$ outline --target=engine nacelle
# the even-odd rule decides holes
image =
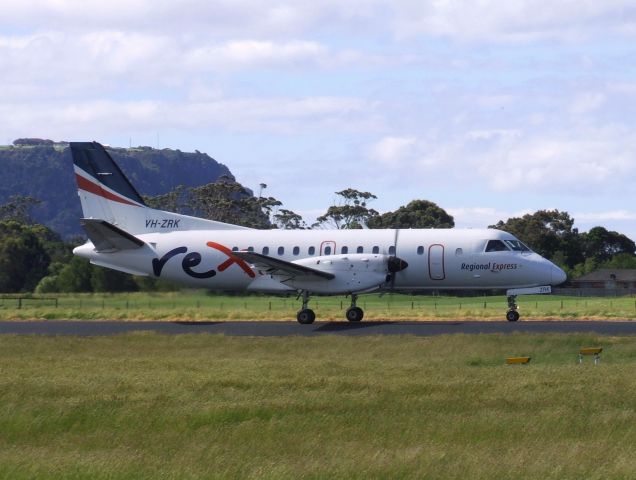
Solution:
[[[313,293],[336,294],[344,294],[375,290],[387,282],[389,256],[376,254],[345,254],[337,255],[322,256],[302,259],[292,262],[318,270],[333,274],[335,278],[328,280],[311,277],[297,277],[284,283],[297,289],[307,290]]]

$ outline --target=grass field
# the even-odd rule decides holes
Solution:
[[[94,338],[0,336],[0,479],[82,479],[309,478],[592,479],[631,479],[636,475],[636,347],[634,339],[571,335],[460,335],[425,338],[399,337],[242,338],[204,335],[164,336],[156,334],[134,334]],[[601,364],[576,364],[578,348],[596,345],[605,347]],[[509,355],[532,355],[531,364],[523,366],[503,365]]]
[[[294,320],[301,303],[294,296],[288,297],[210,295],[203,291],[148,294],[143,293],[102,295],[81,294],[35,297],[18,301],[14,297],[0,296],[0,320],[47,319],[198,320]],[[506,297],[502,296],[476,297],[393,295],[365,295],[360,297],[358,303],[365,311],[365,319],[423,320],[466,319],[503,320],[507,309]],[[547,319],[636,319],[636,297],[587,298],[546,295],[517,297],[522,318]],[[309,306],[316,311],[317,320],[343,320],[345,311],[351,302],[345,297],[313,297]]]

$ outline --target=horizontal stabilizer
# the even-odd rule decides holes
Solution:
[[[138,238],[124,231],[112,224],[104,220],[96,219],[82,219],[80,222],[87,235],[95,247],[96,252],[111,252],[123,250],[137,249],[142,247],[146,243]]]
[[[253,252],[245,251],[234,251],[232,254],[253,265],[258,269],[263,271],[270,275],[288,277],[288,279],[300,277],[308,278],[311,277],[327,280],[335,278],[334,274],[315,269],[294,263],[274,258]]]

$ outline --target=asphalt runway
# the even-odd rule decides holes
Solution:
[[[198,333],[268,337],[336,335],[362,336],[367,335],[406,335],[427,336],[447,334],[538,333],[591,333],[614,336],[636,335],[636,321],[522,321],[518,322],[450,321],[428,322],[388,321],[365,321],[358,323],[332,322],[317,322],[311,325],[301,325],[294,321],[285,322],[271,321],[212,322],[122,321],[93,321],[45,320],[43,321],[12,321],[0,322],[0,334],[35,335],[98,336],[115,335],[138,331],[152,331],[164,334],[193,334]]]

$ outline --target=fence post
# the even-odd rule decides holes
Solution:
[[[272,303],[273,302],[269,301],[269,311],[273,310],[272,309]]]
[[[22,307],[22,298],[18,297],[18,309],[21,309]]]

